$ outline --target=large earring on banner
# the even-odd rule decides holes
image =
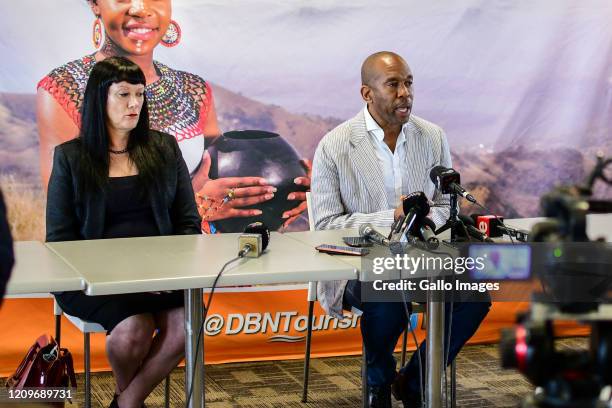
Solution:
[[[96,16],[93,26],[92,39],[94,47],[96,50],[100,48],[102,44],[102,23],[100,17],[101,16]]]
[[[176,21],[171,20],[167,30],[161,40],[161,44],[167,47],[173,47],[179,44],[181,39],[181,31],[180,27]]]

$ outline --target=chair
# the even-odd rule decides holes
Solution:
[[[69,315],[63,312],[60,306],[54,298],[55,331],[57,344],[60,344],[61,334],[61,318],[62,314],[76,327],[83,333],[84,339],[84,358],[85,380],[84,384],[85,392],[85,408],[91,408],[91,389],[90,366],[90,333],[106,333],[106,330],[99,324],[87,321],[74,316]],[[165,380],[165,407],[169,408],[170,379],[168,375]]]
[[[317,281],[310,281],[308,285],[307,302],[308,300],[308,309],[307,332],[305,350],[303,387],[302,402],[306,404],[308,396],[309,370],[311,350],[312,332],[312,324],[314,312],[314,304],[317,300]],[[361,370],[362,380],[362,403],[364,408],[367,408],[368,393],[365,384],[367,384],[367,374],[365,344],[362,344],[362,366]],[[451,387],[450,391],[451,401],[451,407],[455,408],[456,400],[456,365],[454,359],[451,364]],[[310,231],[315,231],[314,218],[311,211],[311,192],[306,192],[307,210]],[[406,358],[408,333],[410,329],[409,325],[403,333],[401,363],[402,368],[405,364]],[[425,305],[412,302],[412,312],[425,314],[426,309]],[[360,313],[360,311],[354,310],[354,312]],[[423,327],[425,323],[425,319],[423,319]]]

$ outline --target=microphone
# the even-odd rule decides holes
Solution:
[[[520,229],[516,229],[502,224],[497,228],[504,234],[515,238],[519,241],[523,242],[527,242],[529,238],[529,231],[524,230]]]
[[[486,233],[475,227],[475,223],[472,217],[463,214],[459,214],[458,217],[465,226],[468,233],[470,237],[474,238],[482,242],[493,242]]]
[[[418,232],[419,230],[420,237],[426,244],[430,249],[434,249],[438,248],[439,244],[439,240],[435,234],[436,225],[431,219],[427,217],[422,217],[422,222],[420,226]]]
[[[430,210],[430,206],[426,195],[420,191],[409,194],[403,201],[403,210],[405,214],[404,222],[399,230],[401,238],[404,234],[415,236],[426,243],[427,248],[434,249],[438,247],[439,242],[434,232],[435,228],[435,223],[430,219],[426,217]]]
[[[246,257],[255,258],[259,257],[267,247],[270,239],[270,232],[267,226],[261,222],[255,222],[250,224],[245,228],[244,233],[239,236],[239,250],[238,257],[242,258]]]
[[[490,215],[472,214],[471,218],[463,215],[459,216],[462,221],[467,224],[466,221],[471,222],[471,225],[478,225],[478,228],[473,228],[490,237],[500,237],[503,235],[507,235],[514,238],[522,242],[528,242],[529,232],[525,230],[517,229],[507,226],[503,222],[503,217],[497,217]]]
[[[359,228],[359,235],[366,238],[375,243],[385,246],[389,246],[390,242],[385,236],[373,228],[372,224],[366,223],[368,224],[362,224]]]
[[[490,237],[501,237],[504,232],[500,228],[503,224],[503,217],[496,217],[492,215],[473,214],[471,217],[473,221],[473,225],[477,227],[480,231]]]
[[[444,194],[449,194],[454,193],[459,195],[471,202],[476,204],[477,202],[475,198],[466,190],[460,185],[460,175],[456,170],[442,166],[436,166],[430,170],[430,178],[436,187],[438,189]]]
[[[419,224],[414,226],[411,230],[406,231],[406,239],[413,245],[426,250],[438,249],[439,241],[434,231],[435,229],[435,223],[429,218],[423,217],[419,219]]]
[[[403,236],[408,231],[414,231],[414,226],[417,219],[425,218],[429,212],[430,208],[428,200],[425,194],[421,190],[410,194],[402,201],[403,211],[405,215],[404,220],[398,231]]]
[[[393,255],[401,255],[405,253],[404,250],[406,242],[407,243],[414,247],[424,250],[436,250],[439,246],[439,241],[434,232],[435,224],[431,219],[424,217],[422,220],[422,224],[418,229],[417,234],[414,235],[410,233],[406,233],[406,241],[404,242],[396,240],[391,241],[389,246],[390,250]]]
[[[608,213],[612,212],[612,204],[610,201],[606,200],[602,200],[588,199],[587,202],[589,207],[588,212],[591,213]]]

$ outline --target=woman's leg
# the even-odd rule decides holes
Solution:
[[[180,307],[157,313],[154,316],[156,325],[159,331],[154,338],[148,354],[142,362],[142,364],[127,387],[123,391],[119,397],[118,402],[121,408],[140,407],[146,398],[153,390],[178,364],[184,356],[185,343],[184,322],[184,308]]]
[[[111,333],[106,339],[106,352],[116,381],[118,394],[126,389],[136,374],[142,362],[149,353],[155,328],[155,321],[152,314],[141,314],[128,317],[115,326]]]

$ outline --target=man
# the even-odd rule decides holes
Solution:
[[[10,277],[12,267],[14,262],[13,253],[13,245],[9,227],[6,215],[6,210],[1,191],[0,192],[0,305],[2,304],[2,300],[4,295],[7,283]]]
[[[449,216],[449,198],[437,191],[429,178],[429,170],[438,165],[451,167],[451,156],[446,138],[441,128],[411,114],[413,99],[413,76],[406,62],[397,54],[390,52],[379,52],[369,56],[364,62],[361,71],[361,95],[367,106],[353,118],[341,124],[322,139],[316,151],[313,164],[312,191],[313,211],[316,229],[354,228],[364,223],[387,228],[403,214],[400,196],[422,190],[434,203],[430,216],[437,226],[443,225]],[[343,308],[347,310],[353,307],[362,311],[361,330],[366,350],[369,407],[391,407],[391,383],[396,397],[401,399],[405,407],[421,407],[419,362],[415,352],[396,380],[394,349],[400,335],[407,326],[407,318],[402,302],[361,302],[361,284],[357,281],[331,282],[320,282],[318,292],[320,303],[329,314],[340,317]],[[475,331],[488,312],[491,303],[455,303],[453,312],[449,358],[449,363]],[[425,342],[419,349],[421,360],[425,361]]]

